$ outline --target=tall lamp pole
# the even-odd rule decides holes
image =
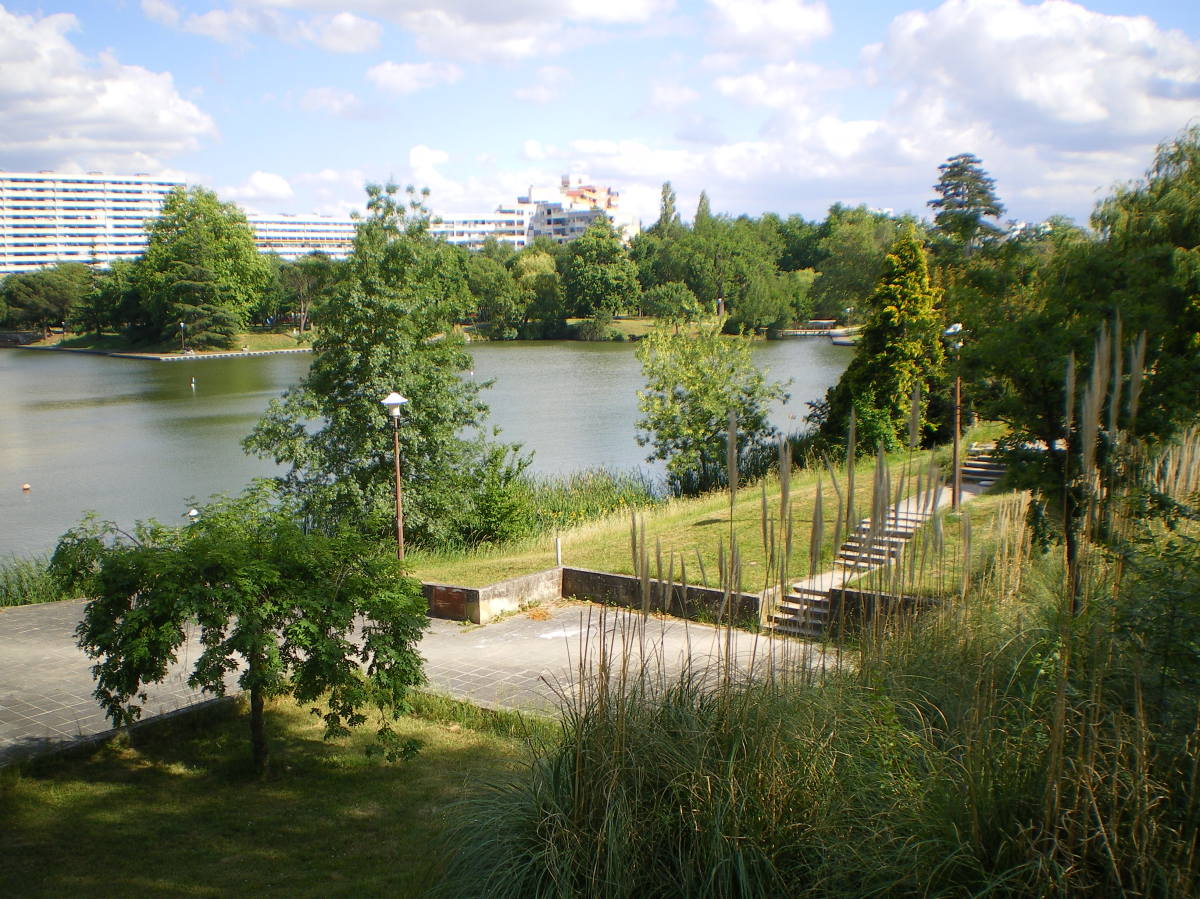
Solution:
[[[399,447],[398,430],[401,407],[409,401],[394,390],[385,398],[381,402],[387,410],[393,425],[393,449],[395,476],[395,522],[398,560],[404,560],[404,540],[403,515],[401,464]]]
[[[946,336],[954,339],[951,345],[955,354],[954,417],[953,450],[952,509],[958,511],[961,500],[961,467],[960,452],[961,430],[961,374],[959,364],[959,351],[963,345],[961,339],[957,339],[962,330],[962,323],[955,322],[943,332]]]

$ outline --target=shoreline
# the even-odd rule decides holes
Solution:
[[[17,349],[105,356],[113,358],[130,359],[145,361],[170,362],[195,361],[201,360],[255,357],[281,354],[312,353],[312,347],[285,348],[261,350],[238,350],[181,354],[141,353],[55,346],[37,346],[25,345],[11,348]]]

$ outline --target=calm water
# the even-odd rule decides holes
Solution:
[[[251,478],[273,473],[271,463],[243,455],[238,444],[273,397],[302,377],[311,357],[300,354],[239,359],[162,363],[50,352],[4,350],[0,352],[0,556],[48,551],[63,532],[78,522],[85,509],[124,524],[151,517],[170,522],[187,513],[189,499],[239,491]],[[475,368],[470,377],[496,382],[485,396],[504,438],[534,451],[533,471],[554,474],[595,466],[625,469],[645,466],[646,451],[635,443],[636,391],[643,386],[638,362],[630,345],[543,342],[474,345]],[[850,351],[816,338],[756,344],[755,359],[772,379],[792,379],[790,403],[774,411],[774,422],[784,430],[795,430],[806,411],[805,401],[820,396],[848,364]]]

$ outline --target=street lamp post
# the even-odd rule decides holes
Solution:
[[[186,344],[185,340],[186,336],[186,327],[184,322],[180,321],[179,323],[181,340],[181,353],[186,352]]]
[[[393,447],[395,478],[395,522],[397,545],[397,558],[402,561],[404,557],[404,540],[401,466],[398,435],[399,420],[402,406],[409,401],[394,390],[385,398],[381,402],[387,410],[393,425]]]
[[[943,332],[946,336],[954,339],[951,345],[955,353],[954,417],[953,446],[952,463],[953,467],[952,490],[952,509],[958,511],[961,500],[961,467],[960,452],[961,430],[961,376],[959,364],[959,351],[962,346],[962,340],[956,339],[962,331],[962,323],[955,322]]]

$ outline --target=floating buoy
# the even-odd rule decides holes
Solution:
[[[194,377],[192,377],[191,380],[191,387],[193,391],[196,389],[196,381]]]
[[[31,485],[28,483],[23,483],[21,487],[22,492],[27,493],[31,491]]]

